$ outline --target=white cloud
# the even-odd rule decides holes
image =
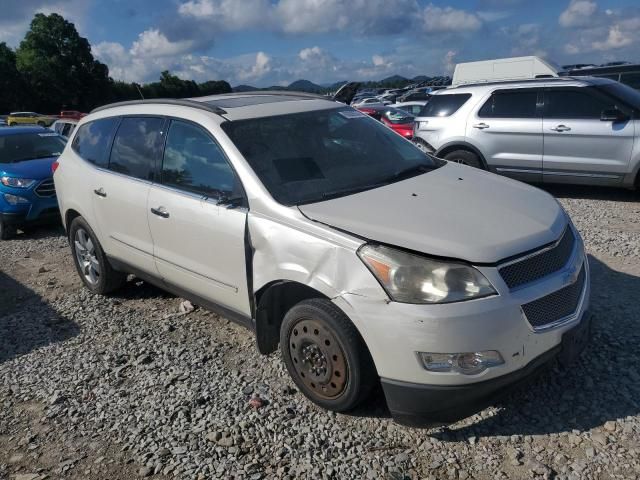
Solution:
[[[636,31],[623,31],[620,25],[614,25],[610,27],[606,40],[602,41],[596,41],[592,43],[593,50],[604,51],[621,48],[630,45],[634,42],[634,36]]]
[[[478,30],[482,25],[482,21],[478,15],[450,7],[441,8],[430,4],[422,11],[423,25],[424,30],[429,33],[454,32],[463,33]]]
[[[444,73],[451,75],[455,68],[456,63],[457,63],[455,59],[458,52],[453,50],[448,50],[443,59],[443,65]]]
[[[567,9],[562,12],[559,17],[559,24],[564,27],[581,27],[590,25],[597,10],[597,5],[595,1],[589,0],[572,0],[567,8]]]
[[[268,0],[191,0],[178,6],[178,12],[180,16],[198,21],[206,20],[225,30],[239,30],[254,26],[263,25],[269,25],[271,22],[271,7]]]
[[[139,34],[138,39],[134,41],[130,50],[131,55],[139,57],[149,57],[154,58],[159,57],[172,56],[186,52],[192,47],[192,41],[184,40],[173,42],[169,41],[166,36],[157,29],[150,29]]]

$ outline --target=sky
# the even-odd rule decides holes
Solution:
[[[80,34],[90,41],[94,56],[109,66],[110,74],[114,79],[144,83],[158,80],[160,71],[169,70],[181,78],[202,81],[220,79],[229,81],[232,85],[247,84],[255,86],[286,85],[297,79],[307,79],[319,84],[348,80],[378,80],[394,74],[406,76],[451,74],[457,62],[525,55],[539,55],[557,64],[598,63],[621,60],[640,61],[640,0],[233,0],[0,0],[0,39],[14,48],[18,45],[36,12],[58,13],[75,24]]]

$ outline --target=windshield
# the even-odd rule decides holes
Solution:
[[[607,93],[621,100],[627,104],[635,109],[640,110],[640,92],[626,85],[616,82],[598,87]]]
[[[316,202],[374,188],[417,175],[441,166],[432,157],[428,156],[389,128],[361,113],[350,108],[334,109],[244,120],[224,123],[222,127],[246,159],[265,186],[277,201],[286,205],[295,205]]]
[[[56,133],[50,132],[36,133],[12,134],[0,136],[0,163],[15,163],[28,160],[58,156],[62,153],[65,145],[65,140]]]

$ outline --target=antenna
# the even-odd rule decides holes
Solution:
[[[144,100],[145,99],[141,91],[139,84],[134,82],[133,84],[136,88],[142,100]]]

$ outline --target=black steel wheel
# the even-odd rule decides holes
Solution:
[[[325,408],[336,411],[345,411],[353,408],[365,399],[378,380],[369,352],[355,327],[344,313],[328,300],[322,299],[310,299],[298,303],[286,315],[282,323],[280,344],[282,355],[290,375],[300,390],[313,402]]]

